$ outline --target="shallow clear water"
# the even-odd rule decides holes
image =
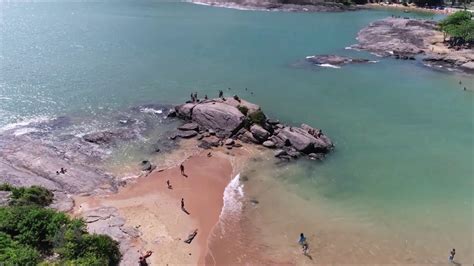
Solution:
[[[321,128],[336,142],[336,150],[322,163],[298,162],[295,170],[269,176],[259,184],[269,185],[275,182],[289,187],[278,192],[297,193],[302,198],[328,205],[331,212],[346,214],[351,223],[367,226],[382,236],[408,235],[421,246],[431,244],[434,251],[426,256],[440,256],[433,261],[443,261],[452,245],[461,251],[472,250],[473,228],[473,123],[474,79],[468,76],[432,71],[417,63],[377,58],[369,54],[343,49],[355,42],[356,32],[372,21],[398,13],[385,11],[364,11],[345,13],[291,13],[242,11],[171,2],[76,2],[0,3],[1,16],[0,33],[0,127],[27,118],[42,116],[53,117],[59,115],[92,116],[145,103],[177,103],[186,100],[191,90],[212,96],[221,88],[229,94],[237,94],[261,105],[266,113],[281,120],[296,124],[304,122]],[[349,66],[339,69],[301,67],[299,63],[305,56],[324,53],[352,55],[380,60],[377,64]],[[289,212],[277,221],[279,225],[291,226],[293,219]],[[325,209],[316,203],[300,208],[307,212]],[[269,221],[273,213],[261,214],[261,222]],[[473,255],[459,254],[468,263]]]

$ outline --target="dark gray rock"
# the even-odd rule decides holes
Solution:
[[[265,141],[262,143],[263,146],[269,148],[273,148],[275,147],[275,143],[269,140]]]
[[[220,139],[214,136],[211,136],[207,138],[204,138],[198,146],[202,148],[208,149],[214,147],[218,147],[220,144]]]
[[[252,133],[251,133],[247,131],[239,137],[240,140],[245,143],[253,143],[257,144],[261,142],[255,138]]]
[[[255,124],[250,127],[250,130],[255,139],[256,139],[260,142],[263,142],[267,140],[270,135],[270,133],[260,125]]]
[[[175,135],[181,138],[185,138],[186,139],[194,137],[198,135],[198,132],[194,131],[180,131]]]
[[[141,162],[141,170],[144,171],[151,171],[152,169],[152,165],[150,161],[145,160]]]
[[[199,131],[199,125],[196,123],[188,123],[183,125],[177,128],[180,130],[185,131]]]
[[[242,128],[245,117],[237,108],[227,104],[218,102],[204,102],[206,103],[199,104],[195,106],[192,112],[192,120],[197,123],[204,128],[211,129],[215,131],[219,136],[226,137],[232,136],[234,134],[241,128]]]
[[[276,150],[274,154],[275,157],[279,157],[282,156],[287,155],[287,152],[285,150],[279,149],[280,150]]]
[[[315,55],[306,57],[307,61],[314,64],[319,65],[327,64],[335,66],[340,66],[353,63],[368,63],[371,61],[367,59],[357,58],[353,58],[344,56],[332,55]]]

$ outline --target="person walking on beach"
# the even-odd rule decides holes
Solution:
[[[181,209],[184,210],[185,208],[184,202],[184,198],[182,198],[181,201]]]
[[[169,180],[166,181],[168,189],[172,189],[172,185],[171,187],[170,182]]]
[[[454,261],[454,257],[456,253],[454,247],[450,253],[450,254],[449,258],[448,258],[450,262],[453,262]]]
[[[298,243],[303,246],[306,242],[306,238],[302,232],[300,235],[300,237]]]
[[[181,175],[186,176],[185,172],[184,171],[184,166],[182,163],[180,166]]]

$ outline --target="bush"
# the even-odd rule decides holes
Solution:
[[[43,207],[52,200],[52,192],[40,187],[16,188],[6,184],[0,185],[0,189],[12,191],[12,198],[17,200],[15,204],[7,207],[0,207],[0,264],[5,263],[9,265],[35,265],[41,262],[41,256],[48,256],[55,252],[59,254],[61,261],[57,261],[58,265],[118,265],[121,259],[118,242],[105,235],[87,234],[85,222],[79,219],[72,219],[64,213]],[[49,265],[49,261],[42,264]]]
[[[237,107],[240,112],[246,116],[247,115],[249,110],[248,109],[246,106],[238,105]]]
[[[4,233],[0,232],[0,264],[6,262],[12,265],[35,265],[40,262],[40,254],[34,249],[28,246],[21,245],[17,242],[12,240],[10,236]]]
[[[32,186],[28,188],[21,187],[19,188],[14,187],[6,183],[0,185],[0,190],[5,191],[11,191],[12,193],[11,198],[10,205],[22,206],[29,205],[47,206],[52,203],[54,198],[54,194],[46,188],[38,186]]]
[[[249,115],[250,121],[254,124],[263,125],[265,123],[266,117],[264,113],[261,110],[257,110]]]
[[[63,213],[57,212],[51,209],[47,209],[34,206],[16,206],[14,207],[0,208],[0,231],[8,234],[15,240],[24,245],[28,245],[46,254],[54,247],[53,242],[55,235],[61,228],[69,222],[69,218]]]
[[[439,27],[444,33],[449,35],[455,39],[461,40],[460,44],[465,43],[465,42],[470,43],[474,42],[474,21],[470,18],[472,18],[472,14],[468,11],[459,11],[452,14],[447,17],[439,23]]]

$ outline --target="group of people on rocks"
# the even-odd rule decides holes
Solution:
[[[198,93],[196,92],[192,92],[190,95],[191,103],[201,102],[200,101],[200,99],[198,97]],[[218,94],[218,98],[220,98],[225,101],[226,99],[224,96],[224,92],[221,90],[219,90]],[[241,102],[241,98],[239,96],[235,95],[233,97],[236,101]],[[208,100],[208,98],[207,93],[204,97],[204,100]],[[248,88],[245,88],[246,91],[248,91]],[[228,88],[228,90],[231,90],[231,88]],[[253,92],[250,93],[253,95]]]
[[[57,175],[62,174],[66,174],[67,170],[68,169],[66,169],[62,167],[61,167],[59,171],[56,171],[56,173]]]

